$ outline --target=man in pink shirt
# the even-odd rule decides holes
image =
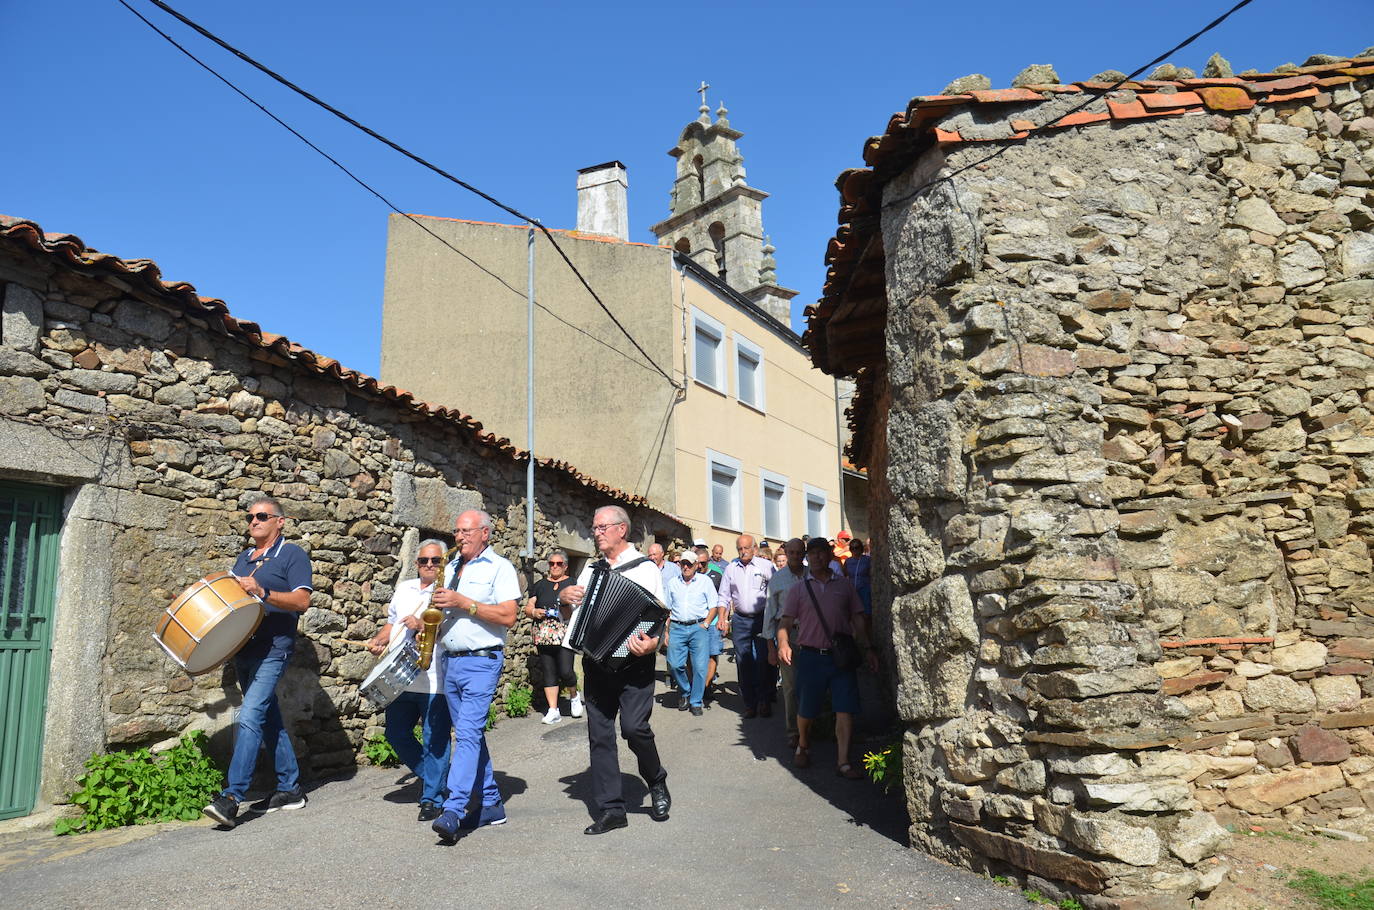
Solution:
[[[798,742],[793,762],[800,769],[809,766],[810,729],[812,721],[819,715],[828,688],[836,716],[837,774],[848,779],[863,778],[863,772],[848,761],[854,716],[860,709],[856,669],[838,670],[832,656],[833,635],[853,634],[862,627],[864,640],[868,639],[868,620],[852,582],[832,572],[830,566],[831,546],[825,538],[812,538],[807,547],[809,568],[805,577],[786,592],[782,617],[777,630],[777,647],[779,659],[795,668],[798,699]],[[877,671],[876,653],[869,649],[866,657],[869,669]]]

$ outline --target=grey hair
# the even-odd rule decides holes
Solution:
[[[416,551],[417,555],[429,546],[438,546],[443,554],[449,549],[444,541],[434,538],[429,538],[420,542]]]
[[[285,512],[279,500],[269,495],[261,494],[263,495],[255,495],[248,504],[248,508],[260,505],[268,505],[274,508],[279,516],[285,517]]]
[[[459,515],[471,513],[479,516],[479,527],[485,528],[489,531],[494,531],[494,521],[491,515],[483,509],[468,509]]]
[[[604,512],[612,512],[616,517],[616,523],[625,524],[628,528],[631,524],[631,520],[627,512],[623,507],[614,504],[602,506],[594,512],[593,519],[595,521],[595,515]]]

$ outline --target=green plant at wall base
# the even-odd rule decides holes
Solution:
[[[898,740],[880,752],[867,752],[862,757],[863,764],[871,779],[886,791],[890,790],[893,785],[901,782],[903,767],[903,745],[901,740]]]
[[[1305,868],[1297,871],[1289,882],[1289,886],[1301,892],[1314,901],[1314,906],[1328,910],[1374,910],[1374,878],[1357,878],[1348,874],[1328,875]]]
[[[374,766],[386,768],[395,767],[399,764],[400,760],[393,747],[383,734],[378,733],[366,741],[363,748],[363,753],[368,762]]]
[[[485,727],[487,731],[494,729],[497,724],[499,718],[499,714],[494,701],[489,707],[487,719]]]
[[[533,689],[527,685],[517,685],[508,689],[505,714],[510,717],[515,718],[524,717],[529,713],[533,697]]]
[[[53,827],[57,835],[88,832],[129,825],[171,820],[192,820],[200,817],[202,807],[222,789],[224,777],[202,750],[207,737],[203,731],[195,731],[182,737],[176,746],[156,756],[147,748],[94,755],[85,764],[87,772],[77,779],[78,789],[70,796],[70,802],[82,810],[81,817],[59,819]]]

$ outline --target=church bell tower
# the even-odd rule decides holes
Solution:
[[[703,82],[698,90],[702,97],[699,116],[687,125],[670,154],[677,161],[677,174],[671,194],[671,217],[650,227],[660,242],[688,256],[790,328],[790,300],[798,292],[777,286],[775,251],[763,232],[761,206],[768,194],[747,184],[742,156],[736,145],[743,134],[731,128],[724,104],[720,104],[713,123],[705,95],[710,86]]]

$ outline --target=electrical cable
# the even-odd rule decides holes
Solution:
[[[223,40],[170,6],[162,0],[147,0],[215,44],[284,86],[371,137],[433,172],[481,198],[518,219],[533,225],[540,230],[589,294],[645,360],[674,387],[680,388],[679,384],[651,357],[608,307],[555,239],[552,233],[539,220],[527,215],[450,173],[359,122]],[[133,11],[124,0],[116,1]]]
[[[475,267],[521,298],[527,294],[514,286],[428,227],[414,216],[401,210],[393,201],[360,178],[348,168],[257,101],[166,33],[123,0],[116,0],[174,47],[331,163],[361,187],[382,202],[395,213],[405,218]],[[640,368],[652,371],[654,364],[646,364],[610,343],[563,318],[543,303],[536,301],[536,306],[562,324],[625,358]]]

